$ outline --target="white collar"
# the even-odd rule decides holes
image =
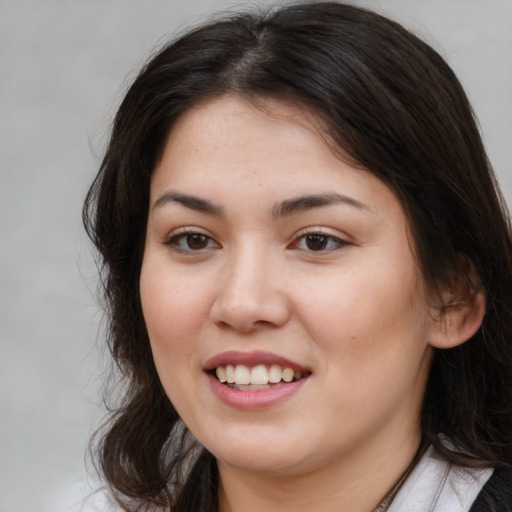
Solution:
[[[389,507],[387,512],[468,512],[479,492],[493,473],[493,468],[479,469],[457,466],[450,463],[431,446],[430,446],[412,471]]]

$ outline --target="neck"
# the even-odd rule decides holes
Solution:
[[[355,449],[340,461],[327,467],[312,468],[308,471],[278,475],[261,474],[244,471],[219,463],[219,512],[254,512],[262,510],[269,512],[309,512],[313,510],[321,510],[325,512],[338,512],[343,509],[353,512],[372,512],[385,496],[394,488],[413,461],[420,445],[420,435],[418,431],[404,442],[402,437],[400,444],[389,445],[387,450],[379,449],[378,440],[363,451]]]

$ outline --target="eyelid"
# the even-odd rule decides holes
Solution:
[[[334,229],[329,228],[322,226],[315,226],[311,226],[305,227],[295,232],[291,238],[294,239],[302,237],[306,235],[315,234],[319,234],[323,236],[334,238],[341,240],[347,243],[351,243],[351,237],[347,234]]]
[[[163,236],[162,243],[166,243],[173,238],[180,235],[189,234],[200,234],[211,238],[209,234],[203,229],[195,226],[185,226],[174,229],[167,233]]]

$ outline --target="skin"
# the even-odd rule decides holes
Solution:
[[[185,113],[173,127],[152,177],[146,244],[140,281],[142,306],[157,370],[167,395],[192,433],[217,458],[220,474],[219,511],[371,511],[408,467],[420,443],[419,415],[433,349],[447,337],[429,306],[411,242],[406,215],[396,195],[372,173],[356,169],[334,155],[299,108],[268,99],[262,109],[233,94],[202,103]],[[299,390],[276,405],[248,411],[227,405],[218,399],[204,370],[207,360],[231,349],[240,352],[267,351],[307,367],[312,373]],[[277,215],[278,205],[307,194],[342,194],[346,200]],[[215,211],[206,212],[175,198],[178,193],[208,201]],[[325,248],[309,244],[306,235],[318,233]],[[205,236],[187,235],[183,230]]]

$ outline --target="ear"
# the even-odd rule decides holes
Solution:
[[[462,344],[473,336],[480,327],[485,315],[485,292],[482,286],[474,292],[465,294],[463,298],[454,300],[453,293],[443,293],[442,300],[443,304],[433,312],[432,328],[429,341],[431,346],[442,349],[452,348]]]

